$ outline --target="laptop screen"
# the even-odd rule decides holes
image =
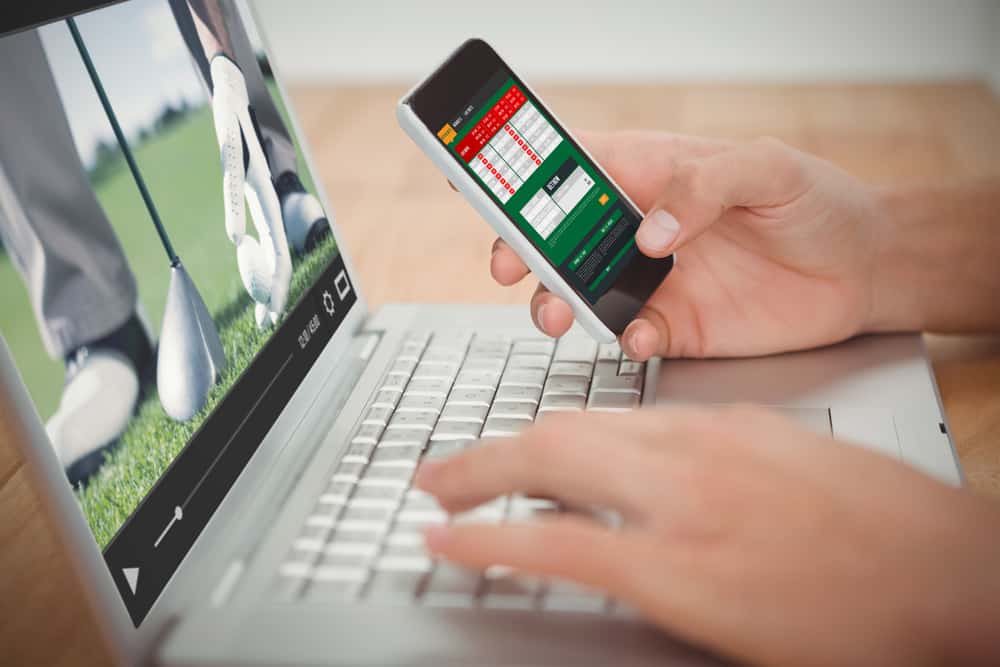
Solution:
[[[251,15],[242,0],[127,0],[77,14],[29,18],[31,26],[0,17],[0,288],[0,329],[131,616],[137,627],[355,300],[355,293],[330,230],[333,215],[318,195]]]

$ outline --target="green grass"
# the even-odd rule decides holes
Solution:
[[[176,422],[165,414],[156,396],[152,395],[143,403],[113,452],[108,456],[100,471],[78,494],[78,498],[99,545],[104,548],[173,459],[180,452],[232,385],[246,368],[267,339],[269,332],[258,330],[254,320],[252,302],[240,286],[222,312],[213,312],[227,359],[227,367],[219,382],[210,393],[206,406],[188,422]],[[295,304],[325,268],[337,251],[333,238],[329,238],[309,255],[297,260],[290,291],[290,304]]]

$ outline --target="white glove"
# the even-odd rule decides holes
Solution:
[[[258,327],[262,328],[276,323],[286,307],[292,272],[292,267],[278,198],[260,141],[250,116],[248,95],[244,76],[238,66],[225,56],[216,56],[211,63],[210,70],[214,90],[212,101],[213,115],[222,161],[226,233],[237,249],[237,261],[241,278],[247,291],[256,303],[255,316]],[[246,235],[244,197],[257,231],[257,238]]]

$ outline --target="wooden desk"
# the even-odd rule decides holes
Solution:
[[[606,129],[643,127],[743,139],[768,134],[825,157],[873,183],[990,175],[1000,179],[1000,102],[981,84],[918,86],[660,86],[540,87],[544,97],[572,127]],[[294,98],[320,174],[335,207],[336,218],[360,275],[359,284],[373,306],[395,301],[527,303],[532,284],[502,289],[490,280],[487,263],[493,235],[400,131],[394,119],[394,105],[403,88],[296,89]],[[108,654],[96,637],[94,623],[29,485],[21,462],[10,446],[6,415],[0,415],[0,660],[6,664],[103,664]],[[975,491],[1000,497],[1000,337],[964,338],[928,337],[939,385],[969,484]]]

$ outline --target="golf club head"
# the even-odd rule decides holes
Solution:
[[[171,269],[171,276],[158,346],[157,371],[157,387],[161,404],[167,414],[175,420],[184,421],[194,416],[205,404],[209,392],[225,368],[225,356],[216,328],[196,287],[181,263],[177,262]]]

